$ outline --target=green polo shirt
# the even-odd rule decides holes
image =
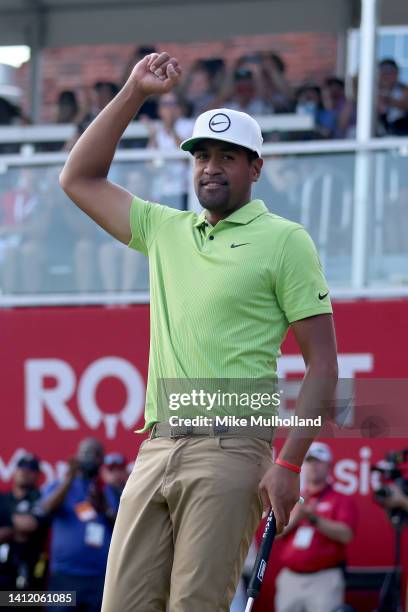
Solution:
[[[130,215],[132,238],[128,246],[149,256],[150,270],[150,350],[145,415],[145,429],[165,417],[158,409],[159,386],[162,380],[275,379],[277,358],[290,323],[310,316],[332,312],[327,285],[314,244],[302,226],[269,212],[263,201],[253,200],[213,226],[206,222],[205,213],[186,212],[133,197]]]

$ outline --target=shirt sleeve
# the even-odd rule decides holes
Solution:
[[[342,496],[341,500],[338,506],[336,513],[335,520],[342,522],[352,529],[353,533],[357,532],[356,531],[357,523],[357,510],[356,505],[354,501],[351,497],[347,496]]]
[[[147,256],[150,247],[161,225],[171,218],[181,213],[179,210],[159,204],[146,201],[134,196],[132,202],[130,212],[130,222],[132,237],[128,245],[128,247],[141,252]]]
[[[275,290],[279,304],[289,323],[314,315],[332,313],[332,308],[329,296],[329,291],[316,248],[309,234],[301,227],[296,227],[289,235],[285,242],[277,272]]]
[[[41,509],[43,509],[43,503],[57,488],[61,483],[60,481],[54,481],[50,483],[48,483],[42,487],[41,492],[41,496],[38,501],[38,504]],[[65,502],[63,502],[62,507],[64,503]]]

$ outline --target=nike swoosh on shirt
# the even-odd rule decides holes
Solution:
[[[232,247],[230,248],[238,248],[236,247],[252,244],[250,243],[244,243],[236,244],[232,243],[230,246]]]
[[[318,298],[319,296],[319,300],[323,300],[329,293],[330,292],[326,292],[326,293],[322,295],[319,291]]]

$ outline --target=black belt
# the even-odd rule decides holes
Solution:
[[[158,437],[180,438],[184,437],[197,436],[222,437],[245,437],[258,438],[268,442],[272,442],[274,430],[268,427],[250,426],[223,426],[223,425],[208,427],[178,426],[170,426],[170,424],[165,422],[153,424],[150,436],[151,440]]]

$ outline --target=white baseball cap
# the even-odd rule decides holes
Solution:
[[[305,460],[312,458],[327,463],[332,463],[332,454],[330,449],[328,445],[324,443],[320,442],[313,442],[310,447],[305,456]]]
[[[201,140],[208,139],[231,143],[248,149],[257,153],[260,158],[263,139],[260,127],[256,120],[246,113],[224,108],[207,111],[198,116],[195,122],[192,137],[182,142],[180,148],[186,151],[191,151],[195,144]]]

